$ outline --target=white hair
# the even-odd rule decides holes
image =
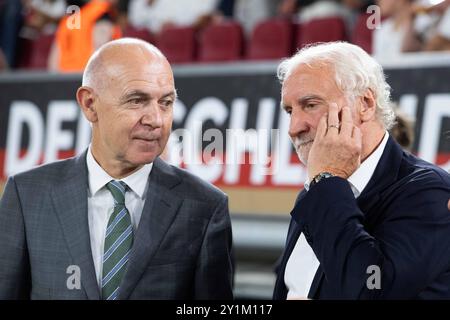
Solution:
[[[277,71],[277,75],[282,84],[286,80],[296,67],[302,64],[305,64],[311,67],[314,65],[321,65],[330,66],[334,69],[335,81],[338,87],[348,98],[353,99],[364,94],[369,88],[374,95],[376,102],[376,114],[378,119],[388,131],[395,124],[395,114],[390,102],[390,87],[387,83],[381,65],[361,48],[355,45],[345,42],[331,42],[310,45],[300,50],[293,56],[281,62]]]

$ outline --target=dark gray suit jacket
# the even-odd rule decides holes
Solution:
[[[45,165],[9,178],[0,203],[0,299],[100,299],[100,292],[96,279],[90,243],[87,208],[88,184],[85,151],[81,156]],[[119,293],[119,299],[232,299],[233,264],[231,227],[226,195],[218,189],[185,171],[169,165],[156,158],[149,179],[149,185],[141,220],[135,235],[132,251]],[[79,267],[81,284],[77,290],[76,269],[68,269],[69,265]]]

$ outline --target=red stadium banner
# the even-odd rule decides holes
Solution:
[[[220,187],[230,195],[230,207],[233,213],[287,214],[292,207],[296,195],[302,187],[306,172],[297,159],[287,134],[289,119],[279,107],[280,95],[280,85],[275,76],[276,64],[237,64],[222,66],[198,66],[175,68],[176,85],[179,99],[174,109],[173,132],[165,156],[171,163],[181,166]],[[90,141],[90,126],[81,113],[75,99],[75,93],[80,83],[81,75],[12,74],[0,76],[0,184],[4,183],[8,176],[28,169],[40,164],[69,157],[82,152]],[[400,108],[416,120],[413,152],[430,161],[450,170],[450,64],[437,66],[390,67],[386,69],[394,100],[399,102]]]

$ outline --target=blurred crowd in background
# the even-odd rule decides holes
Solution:
[[[450,0],[315,0],[90,0],[0,0],[0,70],[34,69],[49,70],[55,72],[78,72],[82,70],[93,51],[107,41],[126,36],[141,38],[157,45],[167,56],[172,63],[195,63],[199,62],[274,59],[279,59],[291,54],[297,49],[311,42],[345,40],[357,44],[376,57],[390,58],[405,52],[450,50]],[[381,28],[373,28],[378,22],[373,15],[375,11],[366,12],[370,5],[377,5],[380,13]]]

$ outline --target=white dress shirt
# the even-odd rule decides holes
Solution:
[[[98,284],[100,288],[102,273],[102,261],[104,248],[105,234],[107,227],[108,221],[114,210],[114,201],[111,192],[104,186],[113,179],[97,162],[94,158],[91,151],[91,146],[89,146],[86,159],[87,163],[89,188],[88,189],[88,217],[92,255]],[[129,188],[125,194],[125,204],[130,214],[134,233],[136,232],[141,216],[145,201],[146,192],[148,187],[148,177],[152,168],[152,163],[145,165],[139,170],[120,180],[127,184]]]
[[[284,278],[285,283],[288,290],[287,298],[303,298],[307,297],[315,275],[320,264],[311,247],[302,233],[298,239],[294,248],[288,260],[285,271]],[[367,185],[373,174],[386,146],[389,134],[386,132],[380,144],[375,150],[360,166],[351,176],[347,179],[355,197],[358,197]],[[305,182],[304,186],[307,192],[309,189],[309,182]]]

